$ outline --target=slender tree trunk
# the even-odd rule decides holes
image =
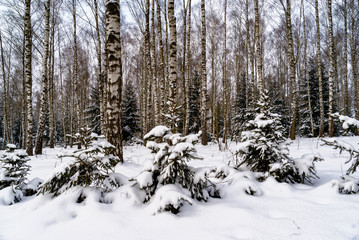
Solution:
[[[293,45],[292,23],[291,22],[291,0],[286,1],[287,5],[285,10],[286,20],[286,30],[287,48],[287,52],[289,63],[290,84],[291,94],[291,104],[292,120],[290,130],[290,137],[293,141],[295,138],[296,125],[297,109],[296,84],[295,61]]]
[[[201,58],[202,56],[201,65],[201,120],[202,140],[201,138],[202,145],[207,145],[207,123],[206,119],[207,115],[207,82],[206,61],[206,28],[205,7],[205,0],[201,0],[201,21],[202,27],[201,48]]]
[[[191,69],[191,62],[190,60],[191,54],[191,9],[192,7],[191,0],[189,0],[188,3],[188,21],[187,40],[187,76],[185,79],[185,87],[186,103],[185,101],[186,107],[185,130],[183,134],[187,135],[189,131],[190,113],[190,108],[189,93],[190,89]]]
[[[24,18],[25,24],[25,37],[26,41],[25,48],[25,71],[27,99],[27,132],[26,151],[28,155],[33,156],[33,123],[32,100],[32,45],[32,37],[31,14],[31,0],[25,0],[25,14]]]
[[[23,40],[23,44],[22,65],[22,106],[22,149],[26,149],[26,142],[27,136],[26,127],[26,118],[27,112],[26,99],[26,95],[25,68],[25,36],[24,34]]]
[[[94,0],[95,16],[96,31],[97,43],[97,56],[98,64],[97,62],[98,70],[97,83],[99,87],[100,93],[99,95],[100,99],[100,122],[101,134],[105,134],[106,130],[105,119],[105,103],[106,99],[104,93],[104,85],[102,69],[102,48],[100,32],[99,23],[98,7],[97,0]]]
[[[3,120],[4,124],[3,135],[4,133],[3,150],[8,142],[9,144],[10,142],[10,135],[9,126],[8,107],[8,84],[6,79],[5,64],[4,54],[2,40],[2,35],[0,30],[0,37],[1,57],[2,65],[3,81],[3,85],[4,89],[3,96]]]
[[[73,39],[74,43],[73,49],[74,53],[73,66],[73,77],[74,91],[76,102],[76,115],[77,121],[76,132],[79,132],[81,127],[82,127],[81,115],[81,85],[78,76],[78,59],[77,38],[77,18],[76,16],[77,12],[76,8],[77,2],[77,0],[72,0],[72,4],[73,24]],[[82,146],[78,145],[79,149]]]
[[[50,68],[51,66],[49,73],[49,92],[48,96],[49,108],[49,130],[50,140],[49,147],[54,149],[55,145],[55,126],[54,105],[54,87],[55,89],[54,82],[54,74],[55,54],[55,47],[54,49],[55,41],[55,1],[53,1],[53,7],[52,22],[51,37],[50,64],[51,62]]]
[[[319,88],[320,116],[320,128],[319,137],[323,137],[324,135],[324,117],[325,119],[324,113],[324,109],[323,90],[323,83],[322,78],[323,80],[322,71],[321,46],[320,33],[320,29],[318,0],[315,0],[315,7],[317,35],[317,48],[318,74]]]
[[[329,56],[330,60],[329,75],[329,137],[333,137],[334,135],[333,118],[332,114],[334,113],[334,82],[335,82],[334,78],[335,74],[335,68],[334,53],[335,55],[334,46],[333,26],[332,13],[332,4],[331,0],[328,0],[328,4],[327,8],[329,24]]]
[[[256,51],[257,71],[257,72],[259,80],[258,84],[259,86],[259,94],[262,95],[264,88],[264,84],[262,74],[262,65],[261,48],[261,44],[259,34],[259,13],[258,0],[254,0],[255,21],[255,25]]]
[[[151,64],[152,66],[151,57],[151,53],[150,32],[150,17],[149,19],[150,11],[150,0],[146,0],[146,4],[145,15],[146,22],[145,39],[145,45],[146,67],[147,71],[146,76],[147,89],[146,98],[147,98],[146,102],[147,104],[146,109],[146,115],[145,115],[147,119],[146,121],[147,125],[146,128],[146,132],[150,131],[152,126],[152,100],[151,100],[153,80],[152,77],[152,69]]]
[[[63,130],[63,134],[64,138],[65,148],[67,147],[66,133],[65,110],[65,102],[63,84],[62,69],[62,65],[61,46],[61,41],[59,25],[58,26],[58,46],[59,64],[59,76],[60,86],[61,104],[62,123]]]
[[[152,67],[153,89],[154,113],[154,118],[155,124],[156,126],[160,124],[161,115],[160,114],[160,97],[158,96],[159,92],[158,90],[157,71],[157,66],[156,47],[155,26],[155,0],[152,0],[152,15],[151,19],[152,27],[152,58],[153,62]]]
[[[354,103],[355,117],[358,118],[359,114],[359,86],[357,74],[358,74],[357,69],[358,62],[357,61],[357,50],[356,52],[357,43],[355,38],[356,32],[355,28],[356,24],[355,13],[355,5],[354,0],[351,4],[351,35],[350,37],[351,55],[352,68],[354,87]]]
[[[166,114],[166,104],[165,77],[165,62],[164,53],[163,49],[164,49],[162,33],[162,28],[161,11],[159,3],[159,0],[156,0],[157,10],[157,17],[158,31],[158,35],[160,47],[160,78],[161,76],[160,83],[160,93],[161,99],[160,104],[160,108],[161,124],[164,124],[165,121],[164,116],[165,112]]]
[[[250,95],[250,80],[249,76],[250,60],[251,53],[250,38],[249,18],[249,5],[248,0],[246,0],[246,109],[250,108],[249,107]]]
[[[304,59],[305,77],[306,81],[307,93],[308,98],[307,99],[308,103],[308,107],[310,119],[311,129],[312,136],[314,136],[314,128],[313,113],[311,103],[310,81],[309,79],[310,79],[308,67],[307,50],[307,39],[306,24],[305,11],[304,9],[306,8],[303,8],[303,23],[304,41]],[[302,4],[303,4],[303,0],[302,0]]]
[[[347,65],[348,61],[348,33],[347,14],[347,0],[343,0],[344,2],[344,7],[343,11],[344,15],[344,65],[343,63],[344,71],[344,76],[343,74],[344,82],[344,115],[348,116],[350,113],[348,86],[348,69]]]
[[[227,0],[225,0],[224,3],[224,34],[223,55],[223,69],[222,74],[223,80],[222,78],[223,90],[223,114],[224,122],[223,137],[223,141],[221,141],[227,145],[228,122],[229,120],[228,112],[228,107],[229,103],[227,102],[228,98],[227,95],[231,94],[228,90],[227,75]]]
[[[42,154],[43,143],[43,139],[45,127],[45,120],[48,100],[47,96],[48,92],[48,67],[49,49],[50,21],[50,0],[47,0],[45,7],[45,30],[44,47],[44,51],[42,61],[42,77],[41,75],[42,88],[39,117],[35,148],[35,154]]]
[[[120,6],[117,1],[107,0],[106,9],[106,36],[108,56],[109,65],[108,70],[108,86],[107,109],[107,140],[116,147],[114,154],[119,158],[120,162],[123,162],[122,135],[122,108],[121,104],[122,100],[122,72],[121,49],[120,22]]]
[[[178,119],[177,114],[177,104],[176,100],[177,94],[177,41],[176,20],[175,13],[174,0],[169,0],[168,5],[168,12],[170,32],[170,61],[169,90],[169,111],[170,119],[169,119],[172,130],[176,131],[175,130],[177,127],[177,123]]]
[[[186,90],[187,92],[186,85],[186,53],[187,47],[186,43],[187,33],[187,18],[188,0],[187,3],[187,7],[185,1],[185,0],[182,1],[183,5],[183,13],[184,11],[183,17],[183,43],[182,70],[182,83],[183,103],[182,107],[183,119],[183,133],[187,134],[188,130],[186,128],[187,110],[186,112],[187,100],[187,95]]]

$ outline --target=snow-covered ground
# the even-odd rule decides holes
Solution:
[[[179,214],[163,213],[153,215],[150,204],[145,205],[137,202],[131,195],[131,187],[126,185],[111,193],[106,197],[112,204],[98,203],[96,194],[89,194],[88,198],[81,204],[76,203],[75,192],[70,192],[53,199],[45,195],[24,198],[22,202],[9,206],[0,205],[0,240],[15,240],[34,239],[38,240],[77,239],[96,240],[103,239],[110,240],[114,239],[139,240],[143,239],[170,240],[181,239],[192,240],[263,239],[359,239],[359,195],[347,195],[339,194],[337,188],[333,187],[333,181],[338,180],[350,166],[343,163],[348,159],[348,154],[339,152],[328,146],[322,146],[318,139],[299,139],[290,144],[291,156],[296,158],[308,153],[320,153],[325,161],[316,163],[320,179],[314,180],[312,185],[278,183],[272,178],[260,183],[255,183],[261,192],[260,196],[246,195],[239,180],[236,184],[223,184],[221,199],[209,199],[208,203],[193,201],[193,206],[185,205]],[[189,162],[191,166],[199,167],[206,166],[219,166],[232,160],[236,143],[231,143],[228,151],[218,151],[218,145],[197,146],[198,155],[205,159]],[[149,150],[142,146],[125,147],[124,153],[126,162],[115,170],[130,178],[136,176],[142,170],[144,161],[152,158]],[[46,180],[48,176],[61,162],[56,156],[63,149],[45,149],[45,155],[32,157],[30,162],[32,169],[29,179],[36,177]],[[358,148],[359,137],[345,137],[340,138]]]

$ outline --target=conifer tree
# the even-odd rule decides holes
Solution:
[[[137,106],[137,101],[134,87],[130,82],[126,82],[123,103],[122,107],[123,111],[123,124],[122,128],[123,134],[123,140],[128,142],[129,140],[130,142],[137,132],[141,131],[139,117],[140,117],[138,113],[139,110]]]

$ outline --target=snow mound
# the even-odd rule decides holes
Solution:
[[[182,188],[181,188],[174,184],[167,184],[167,185],[160,187],[156,192],[150,203],[149,208],[153,214],[159,213],[165,211],[171,211],[171,212],[176,214],[178,213],[180,208],[186,203],[190,205],[194,204],[193,203],[192,200],[189,196],[189,193]]]
[[[157,126],[155,127],[149,132],[144,136],[145,141],[146,140],[152,137],[156,138],[161,137],[162,137],[168,133],[170,133],[169,127],[168,129],[166,126]]]
[[[21,200],[23,196],[22,191],[19,190],[14,188],[13,186],[10,186],[5,188],[0,191],[0,203],[2,203],[4,205],[11,205],[21,201]]]

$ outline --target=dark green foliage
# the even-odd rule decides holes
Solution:
[[[190,122],[189,129],[189,133],[196,133],[200,131],[201,124],[200,119],[200,84],[201,86],[199,72],[195,71],[192,78],[192,83],[190,87],[189,99],[190,105],[190,119],[189,124]]]
[[[188,166],[187,162],[193,159],[200,159],[196,154],[196,150],[193,144],[199,141],[198,135],[190,135],[182,137],[180,134],[172,134],[168,128],[163,126],[157,126],[148,133],[144,138],[147,142],[147,148],[149,148],[155,156],[153,161],[149,166],[145,167],[144,171],[139,174],[136,179],[133,179],[140,189],[144,190],[146,194],[145,202],[149,201],[161,187],[168,185],[174,185],[180,189],[183,189],[189,192],[191,198],[207,201],[210,196],[219,196],[214,184],[209,181],[205,172],[200,172]],[[186,199],[182,192],[178,192],[175,194],[183,195],[183,199]]]
[[[73,154],[62,156],[70,159],[68,161],[61,169],[54,173],[53,177],[42,185],[40,186],[39,190],[42,194],[49,193],[53,194],[53,196],[57,196],[69,189],[76,186],[83,187],[88,187],[99,188],[105,191],[111,191],[112,189],[120,186],[120,177],[114,173],[114,168],[119,162],[119,158],[109,153],[114,151],[114,146],[109,143],[104,139],[100,138],[95,134],[84,131],[77,134],[76,138],[80,140],[84,149],[77,150]]]
[[[295,160],[289,157],[289,152],[287,140],[283,135],[284,129],[280,120],[280,115],[271,112],[271,105],[268,94],[268,91],[265,90],[263,95],[261,95],[257,105],[256,114],[254,120],[247,121],[245,131],[242,132],[241,137],[241,142],[238,146],[236,154],[238,160],[235,167],[238,168],[243,165],[247,166],[252,172],[261,172],[262,174],[259,180],[263,180],[270,175],[280,182],[289,182],[293,183],[297,182],[302,183],[316,177],[315,172],[316,174],[314,162],[320,159],[319,158],[313,157],[308,158],[304,156],[302,159]]]
[[[127,82],[125,86],[124,96],[122,105],[123,117],[122,126],[123,140],[127,142],[130,142],[136,134],[137,133],[141,131],[140,125],[139,114],[138,115],[139,110],[137,106],[137,99],[134,87],[130,82]]]
[[[19,150],[15,151],[16,146],[12,144],[8,144],[5,152],[0,158],[0,163],[1,167],[0,171],[0,190],[9,186],[13,186],[22,190],[26,186],[27,177],[26,177],[29,173],[31,167],[27,163],[30,159],[25,151]]]
[[[100,109],[100,96],[99,89],[97,88],[92,88],[90,99],[90,105],[86,108],[84,112],[85,115],[84,119],[87,125],[88,125],[92,132],[99,134],[101,133],[101,125],[100,120],[101,122]]]
[[[316,63],[312,60],[308,63],[309,73],[309,81],[311,101],[312,112],[314,127],[314,132],[315,136],[319,136],[320,124],[320,109],[319,92],[318,71]],[[307,102],[308,96],[306,79],[301,79],[300,83],[299,106],[298,105],[300,120],[299,129],[299,133],[303,136],[312,136],[311,131],[309,110],[308,101]],[[324,112],[328,114],[329,108],[329,81],[328,77],[324,68],[323,67],[322,74],[323,97],[324,103]],[[329,116],[325,115],[325,132],[329,131],[328,130],[328,117]],[[335,132],[337,132],[338,126],[336,123],[335,128]]]

